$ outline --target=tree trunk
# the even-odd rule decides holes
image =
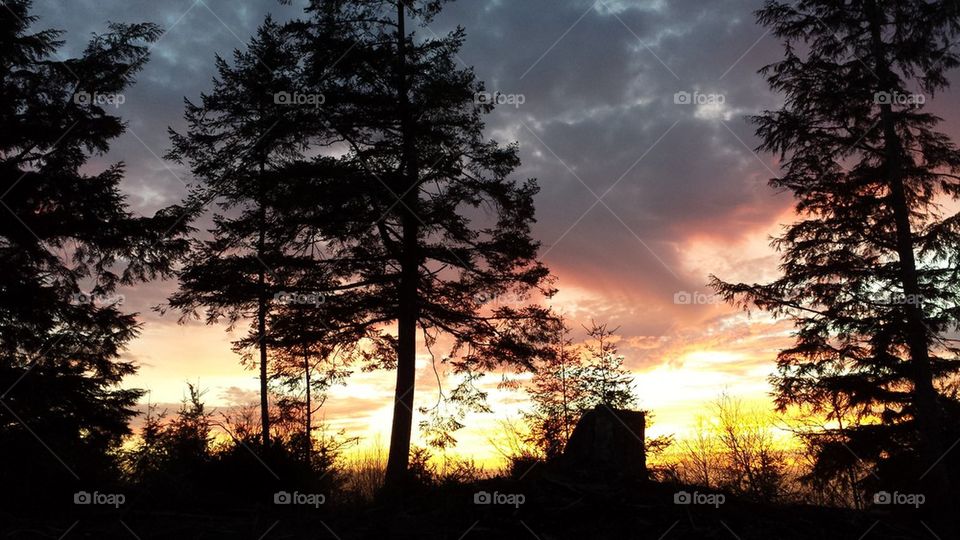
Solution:
[[[561,329],[559,332],[559,347],[560,373],[562,402],[563,426],[563,440],[564,448],[569,441],[570,435],[570,420],[571,416],[569,407],[568,398],[565,349],[564,342],[564,337],[562,329],[563,319],[561,319]]]
[[[419,314],[418,305],[419,273],[419,218],[415,215],[419,195],[416,188],[419,174],[414,143],[413,123],[410,108],[409,85],[407,73],[407,49],[405,27],[405,11],[403,2],[397,0],[398,31],[398,103],[401,122],[402,142],[402,168],[397,195],[401,197],[400,211],[402,216],[401,274],[397,293],[398,314],[397,379],[392,427],[385,481],[386,491],[399,492],[407,481],[413,414],[416,367],[416,333]]]
[[[889,201],[896,228],[896,249],[900,264],[900,279],[906,301],[907,337],[911,360],[915,419],[920,448],[921,464],[931,468],[924,476],[931,489],[933,507],[943,512],[946,521],[954,522],[949,517],[952,498],[948,470],[943,460],[944,447],[940,430],[942,423],[937,394],[934,386],[929,349],[930,330],[926,324],[922,308],[914,299],[922,298],[914,249],[914,235],[910,221],[910,213],[903,176],[903,148],[890,103],[881,104],[881,124],[884,131],[885,173],[890,191]],[[892,92],[894,79],[889,62],[883,49],[882,32],[883,18],[874,1],[870,0],[867,5],[875,64],[881,85],[881,91]]]
[[[305,349],[304,356],[305,382],[305,390],[306,394],[305,399],[305,423],[306,461],[308,465],[311,465],[312,449],[312,411],[311,388],[311,367],[309,361],[309,354]]]
[[[265,248],[266,211],[265,202],[265,189],[263,177],[264,168],[261,162],[260,171],[259,233],[257,248],[257,258],[260,268],[258,275],[258,302],[257,319],[259,356],[260,386],[261,430],[261,442],[265,450],[270,446],[270,425],[268,395],[268,382],[266,330],[267,303],[266,290],[266,273],[262,263]]]

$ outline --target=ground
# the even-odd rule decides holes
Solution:
[[[208,540],[231,539],[330,539],[341,540],[396,539],[439,540],[523,539],[527,540],[606,539],[678,540],[685,539],[762,540],[903,539],[935,538],[921,520],[887,514],[801,506],[755,504],[725,495],[720,498],[692,487],[646,482],[620,483],[617,487],[576,485],[541,477],[519,481],[499,479],[469,484],[438,486],[417,489],[391,504],[328,500],[317,506],[300,505],[280,506],[269,503],[234,509],[211,506],[193,510],[161,510],[133,502],[124,508],[91,512],[92,507],[73,506],[63,512],[0,514],[4,539],[59,538]],[[677,504],[677,500],[695,500],[700,504]]]

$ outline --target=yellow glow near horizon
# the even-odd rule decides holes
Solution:
[[[767,380],[773,366],[769,345],[753,343],[751,335],[737,335],[726,342],[676,343],[657,350],[654,363],[644,366],[633,366],[634,388],[640,407],[653,413],[653,422],[647,436],[674,435],[677,439],[686,437],[696,425],[697,417],[710,413],[710,404],[724,393],[740,398],[752,408],[772,411]],[[229,346],[231,338],[220,326],[159,324],[147,326],[143,335],[131,345],[130,356],[141,365],[140,373],[128,381],[127,386],[150,389],[149,400],[154,403],[177,403],[185,396],[185,382],[190,381],[206,391],[205,399],[209,409],[219,409],[255,403],[258,385],[255,372],[243,369]],[[384,452],[389,443],[393,412],[394,374],[390,372],[357,373],[349,380],[349,386],[333,388],[316,420],[327,424],[328,432],[343,431],[347,437],[359,437],[359,443],[348,451],[351,455]],[[496,389],[499,374],[490,374],[483,382],[493,414],[470,414],[465,421],[467,427],[454,435],[460,443],[449,454],[475,460],[484,466],[499,467],[504,463],[502,457],[491,441],[502,436],[500,422],[507,420],[520,421],[520,411],[530,408],[528,398],[524,392]],[[430,365],[423,355],[418,362],[418,389],[416,406],[431,405],[436,392]],[[424,446],[416,427],[422,415],[415,410],[413,444]],[[636,354],[642,352],[643,340],[637,345]],[[632,342],[624,340],[622,347],[633,347]],[[571,305],[577,306],[577,298],[570,298]]]

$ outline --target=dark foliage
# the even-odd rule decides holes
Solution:
[[[946,73],[959,64],[953,43],[960,28],[960,3],[947,2],[866,0],[849,2],[819,0],[790,4],[770,1],[758,13],[758,20],[786,42],[784,59],[761,70],[772,88],[785,96],[784,107],[755,117],[762,150],[777,153],[784,174],[769,183],[794,194],[801,220],[790,225],[772,244],[782,252],[782,277],[769,285],[712,283],[726,299],[790,317],[796,326],[796,345],[780,353],[775,384],[778,405],[783,409],[797,405],[840,425],[826,431],[820,458],[841,463],[820,463],[821,471],[853,470],[862,458],[877,465],[873,473],[895,461],[917,480],[922,478],[934,506],[952,506],[944,453],[948,443],[944,407],[953,406],[940,392],[960,371],[957,348],[944,335],[957,328],[959,318],[960,216],[946,214],[941,202],[960,196],[960,153],[945,135],[935,130],[941,119],[925,110],[922,92],[930,96],[947,86]],[[843,454],[835,444],[855,449]]]
[[[528,367],[546,336],[540,323],[548,316],[544,308],[489,303],[485,300],[507,296],[526,298],[533,291],[551,295],[547,270],[536,258],[538,244],[531,236],[537,186],[532,179],[521,183],[509,177],[519,164],[516,146],[484,140],[482,116],[492,108],[475,100],[483,88],[470,69],[458,68],[456,56],[465,37],[462,29],[436,38],[415,39],[405,26],[412,16],[428,22],[443,3],[382,1],[310,3],[307,20],[295,24],[302,36],[306,69],[301,92],[325,96],[324,106],[309,109],[314,115],[308,127],[315,143],[329,146],[338,157],[324,156],[302,164],[299,191],[285,215],[317,229],[327,257],[317,265],[323,274],[340,278],[333,301],[354,317],[335,323],[342,328],[373,328],[396,323],[395,355],[381,359],[381,365],[397,371],[397,385],[388,480],[401,483],[406,475],[412,422],[417,331],[423,331],[428,345],[440,334],[451,335],[456,343],[442,361],[466,381],[450,395],[461,404],[482,408],[482,397],[471,384],[478,373],[504,366],[519,370]],[[443,434],[460,425],[455,418],[439,419]],[[453,442],[441,434],[439,444]]]
[[[111,453],[129,431],[128,424],[141,391],[119,388],[120,381],[137,370],[131,362],[119,359],[124,346],[138,334],[136,315],[123,311],[121,287],[171,273],[175,258],[187,248],[180,208],[168,208],[149,218],[131,215],[119,187],[124,171],[122,162],[94,174],[87,165],[91,155],[104,153],[126,127],[112,108],[147,59],[147,45],[159,36],[159,28],[149,24],[111,24],[107,33],[93,36],[81,57],[57,60],[61,32],[53,30],[32,31],[31,1],[5,1],[0,12],[0,95],[0,192],[3,206],[0,210],[0,269],[0,454],[9,465],[0,469],[0,482],[10,491],[22,490],[22,501],[64,496],[47,488],[60,485],[67,494],[72,484],[104,482],[116,472]]]

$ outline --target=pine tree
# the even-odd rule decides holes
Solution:
[[[581,385],[583,397],[579,406],[583,410],[604,406],[614,409],[628,409],[636,404],[636,398],[632,391],[633,378],[623,366],[624,357],[620,355],[616,342],[616,334],[620,328],[609,329],[607,324],[599,324],[592,321],[590,327],[585,327],[589,338],[585,344],[586,362],[577,377]]]
[[[558,457],[563,451],[581,414],[585,396],[584,388],[580,378],[583,372],[583,359],[570,336],[570,330],[562,316],[555,321],[554,337],[548,354],[543,355],[535,364],[536,369],[527,390],[534,408],[525,414],[525,419],[531,429],[532,443],[536,444],[548,459]]]
[[[911,482],[924,477],[932,506],[949,507],[950,481],[944,456],[944,400],[936,387],[960,372],[956,349],[942,336],[960,321],[957,280],[960,259],[960,215],[945,216],[942,201],[960,196],[960,154],[949,138],[935,130],[940,119],[923,108],[926,98],[947,86],[946,72],[959,64],[952,45],[960,26],[960,4],[950,2],[863,0],[849,2],[804,0],[795,5],[770,1],[758,14],[759,21],[785,41],[785,58],[762,71],[773,89],[785,95],[785,106],[755,118],[763,150],[781,157],[783,176],[770,181],[773,187],[792,191],[800,219],[773,243],[782,253],[782,278],[765,285],[712,283],[728,299],[790,317],[797,328],[795,345],[779,354],[775,385],[780,409],[801,405],[814,413],[836,414],[830,403],[844,403],[850,418],[866,420],[837,433],[846,451],[821,453],[821,462],[852,452],[871,463],[907,459],[900,471]],[[851,470],[850,463],[835,469]]]
[[[351,373],[350,367],[363,357],[360,336],[352,341],[342,341],[338,343],[328,343],[331,334],[325,324],[311,332],[311,325],[317,320],[317,313],[301,304],[282,307],[273,316],[271,326],[271,340],[274,344],[273,363],[271,369],[271,379],[276,381],[276,391],[286,398],[289,404],[299,411],[303,426],[301,447],[305,461],[310,462],[314,446],[313,434],[315,429],[314,415],[324,404],[328,391],[336,385],[345,383]],[[289,313],[289,307],[301,313]]]
[[[395,353],[380,363],[398,374],[386,481],[389,486],[402,486],[407,476],[413,414],[418,330],[452,335],[456,345],[444,361],[469,382],[476,373],[502,366],[527,367],[537,348],[535,344],[549,339],[539,322],[548,317],[545,309],[529,306],[485,306],[482,299],[510,294],[522,297],[537,288],[550,295],[547,269],[535,259],[539,244],[531,238],[530,227],[534,219],[533,197],[539,191],[534,181],[518,182],[509,178],[519,164],[516,147],[484,140],[482,116],[492,108],[475,100],[483,89],[471,70],[458,68],[456,56],[465,36],[462,29],[434,39],[419,39],[407,31],[408,18],[429,22],[444,2],[412,0],[341,0],[310,3],[309,18],[301,24],[310,88],[327,98],[311,126],[315,138],[338,150],[338,157],[317,159],[302,171],[311,193],[322,194],[323,200],[305,198],[311,205],[289,215],[320,230],[327,241],[326,273],[341,277],[336,296],[354,309],[357,324],[370,328],[396,324]],[[464,402],[476,403],[477,393],[463,392]]]
[[[268,319],[275,308],[275,301],[291,293],[284,288],[309,258],[290,250],[298,232],[287,228],[280,211],[289,190],[284,185],[284,167],[300,158],[306,144],[301,127],[300,107],[293,106],[299,85],[298,51],[284,26],[267,17],[245,51],[234,51],[232,65],[218,55],[215,59],[217,74],[212,92],[202,95],[199,106],[185,99],[188,130],[184,135],[170,130],[173,147],[168,157],[189,164],[200,185],[193,190],[185,204],[198,216],[208,203],[216,199],[219,207],[209,241],[195,241],[191,254],[180,274],[181,289],[169,298],[169,305],[190,317],[199,317],[198,310],[204,307],[206,323],[213,324],[226,318],[230,328],[242,320],[252,320],[250,334],[235,343],[235,350],[241,354],[245,365],[258,367],[260,387],[261,441],[268,448],[270,439]]]
[[[122,162],[95,173],[89,162],[92,155],[107,153],[111,142],[126,130],[114,107],[147,59],[148,44],[159,36],[159,28],[149,24],[111,24],[107,33],[94,36],[79,58],[57,60],[61,32],[53,30],[32,31],[31,1],[10,0],[0,8],[0,92],[4,97],[0,106],[0,284],[0,452],[4,456],[0,482],[10,490],[22,490],[20,500],[29,501],[32,494],[45,494],[71,476],[90,482],[112,469],[111,453],[129,431],[127,423],[142,390],[120,388],[121,380],[137,371],[134,362],[120,358],[127,343],[139,333],[136,315],[122,311],[123,298],[117,288],[171,273],[175,258],[187,248],[181,209],[171,207],[151,217],[136,217],[128,208],[119,187],[125,171]],[[49,461],[36,457],[50,451]]]

